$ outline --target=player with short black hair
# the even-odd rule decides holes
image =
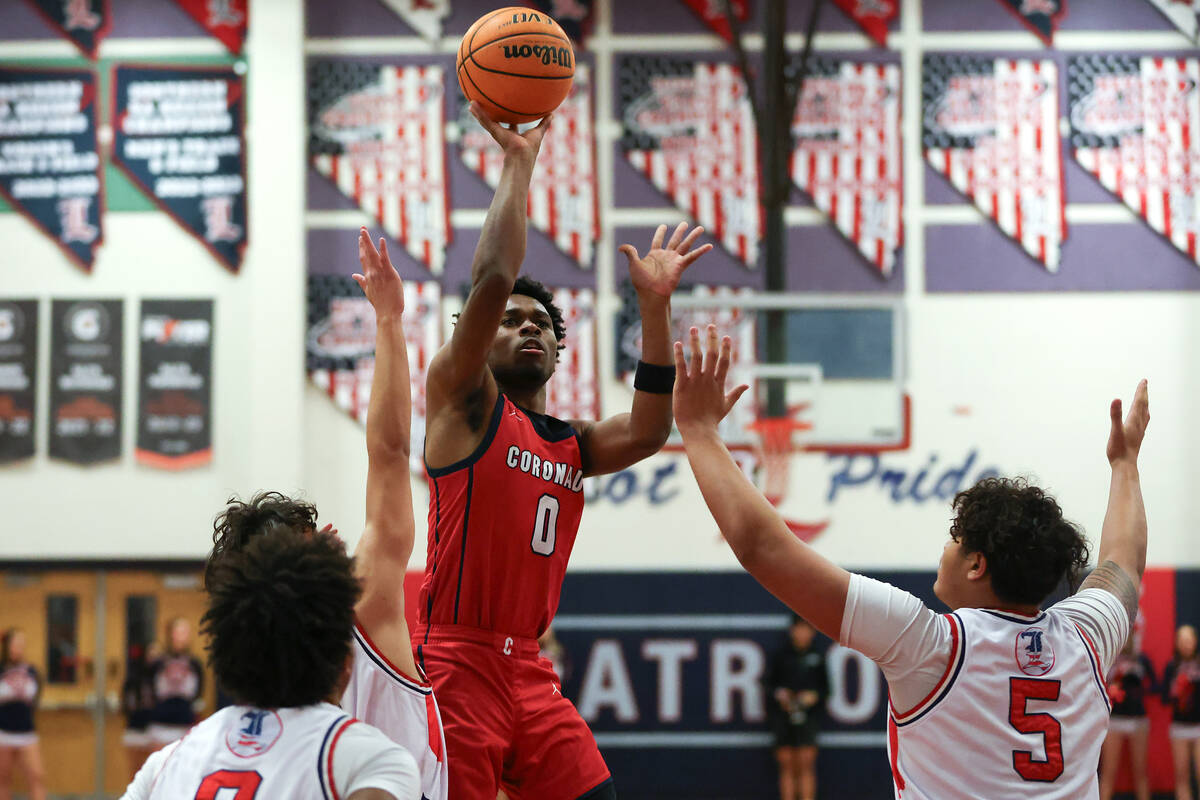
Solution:
[[[1104,675],[1130,634],[1138,603],[1138,587],[1145,565],[1147,530],[1137,460],[1149,418],[1147,382],[1139,383],[1128,415],[1122,421],[1120,400],[1112,401],[1107,455],[1112,471],[1108,508],[1099,547],[1099,565],[1083,583],[1079,592],[1043,611],[1040,606],[1052,590],[1082,564],[1086,545],[1051,496],[1021,481],[988,480],[955,498],[956,516],[939,564],[934,592],[953,612],[938,616],[910,593],[837,567],[791,533],[780,515],[746,478],[721,441],[717,427],[747,386],[724,392],[732,342],[709,326],[703,350],[698,329],[691,329],[691,360],[685,364],[682,343],[676,343],[675,415],[693,471],[708,506],[739,561],[765,587],[833,639],[874,659],[889,683],[889,747],[896,796],[907,800],[1000,799],[1030,796],[1059,800],[1098,797],[1097,766],[1110,711]]]
[[[191,730],[182,740],[152,755],[126,791],[127,800],[217,796],[224,789],[243,794],[306,800],[342,796],[350,800],[417,800],[421,797],[418,769],[411,755],[377,730],[350,717],[335,706],[349,677],[354,606],[361,591],[342,542],[332,534],[293,527],[269,506],[302,511],[306,505],[274,493],[258,495],[248,503],[232,502],[223,516],[227,531],[251,534],[238,546],[215,553],[207,563],[205,586],[210,601],[202,621],[217,682],[239,703],[222,709]],[[270,535],[252,535],[255,526],[270,527]],[[304,513],[292,518],[303,524]]]
[[[642,316],[642,363],[638,363],[632,411],[599,421],[558,419],[546,413],[546,385],[555,371],[567,332],[550,294],[538,281],[518,278],[525,255],[528,187],[549,118],[524,133],[498,125],[473,104],[470,111],[505,151],[501,177],[476,249],[469,292],[448,343],[431,359],[427,380],[427,420],[424,456],[430,489],[428,556],[413,639],[420,663],[433,682],[442,709],[451,760],[451,800],[494,800],[500,785],[513,800],[600,800],[615,797],[610,775],[591,733],[573,705],[562,696],[560,681],[547,660],[539,658],[538,638],[553,619],[583,507],[583,477],[622,470],[660,450],[671,430],[670,298],[684,270],[712,246],[693,247],[703,230],[681,224],[668,239],[666,226],[660,226],[645,257],[629,244],[623,246]]]

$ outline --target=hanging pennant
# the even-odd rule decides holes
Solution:
[[[629,162],[674,202],[676,206],[705,227],[731,253],[749,267],[756,265],[762,228],[762,215],[758,195],[757,141],[752,110],[740,71],[731,65],[662,58],[629,56],[621,61],[619,77],[622,118],[625,124],[622,144]]]
[[[586,36],[590,35],[593,21],[594,0],[525,0],[526,4],[550,16],[574,42],[582,44]]]
[[[560,351],[556,368],[547,386],[546,412],[556,418],[591,420],[599,418],[601,414],[597,352],[597,336],[595,306],[595,292],[591,289],[575,289],[557,288],[552,290],[554,304],[562,311],[566,330],[565,349]]]
[[[309,149],[313,167],[376,219],[388,235],[404,245],[409,254],[437,274],[441,271],[450,237],[445,159],[443,69],[439,66],[394,67],[348,62],[322,61],[309,65]]]
[[[100,162],[97,145],[96,79],[91,71],[0,69],[0,195],[55,241],[73,262],[89,272],[102,239]]]
[[[1067,0],[999,0],[1002,4],[1019,19],[1048,46],[1052,46],[1053,35],[1067,12]]]
[[[851,62],[812,58],[792,127],[795,143],[790,166],[794,181],[831,220],[839,231],[885,275],[891,275],[902,234],[902,159],[900,113],[901,101],[900,65]]]
[[[1176,26],[1191,41],[1200,43],[1200,0],[1149,0],[1154,6]]]
[[[51,26],[74,43],[88,58],[95,59],[101,41],[107,34],[111,25],[111,13],[108,0],[27,0]]]
[[[247,33],[248,15],[248,0],[174,0],[185,11],[211,35],[220,41],[232,54],[241,55]]]
[[[835,4],[856,21],[866,34],[881,46],[886,46],[890,23],[899,16],[899,0],[835,0]]]
[[[551,134],[544,138],[530,184],[527,212],[534,226],[553,240],[557,247],[583,267],[591,267],[599,228],[597,208],[593,123],[589,69],[578,64],[570,94],[555,112]],[[463,132],[459,141],[460,156],[464,164],[494,189],[498,187],[503,164],[503,150],[466,110],[464,102],[460,122]]]
[[[353,279],[342,275],[309,275],[306,356],[307,371],[314,384],[328,395],[337,407],[362,424],[366,423],[373,377],[376,328],[374,309]],[[412,399],[411,441],[420,442],[424,440],[426,408],[425,386],[429,362],[441,345],[441,291],[437,281],[404,281],[405,308],[402,318],[409,365]],[[421,447],[413,447],[413,470],[422,470]]]
[[[0,463],[8,463],[32,457],[34,453],[33,427],[36,408],[38,353],[38,300],[0,300]]]
[[[213,329],[213,300],[142,300],[139,332],[140,354],[136,459],[141,463],[162,469],[177,470],[209,464],[212,459],[211,402]]]
[[[732,42],[733,37],[732,28],[726,15],[724,4],[718,0],[683,0],[684,4],[692,10],[715,32],[728,42]],[[740,22],[746,22],[749,16],[749,0],[730,0],[730,5],[735,15]]]
[[[113,160],[150,198],[204,245],[222,265],[237,273],[247,242],[247,216],[244,126],[245,122],[243,78],[231,68],[140,67],[116,66]]]
[[[425,39],[436,42],[441,38],[443,20],[449,13],[449,0],[380,0],[384,5],[395,13],[410,27]]]
[[[1194,132],[1200,131],[1200,59],[1118,55],[1074,56],[1069,63],[1071,142],[1076,160],[1102,184],[1195,263],[1200,265],[1197,243],[1200,227],[1200,145]]]
[[[123,362],[123,300],[53,300],[51,322],[49,457],[80,464],[89,464],[119,458],[121,450]]]
[[[923,144],[926,160],[1007,234],[1052,272],[1058,269],[1061,244],[1066,235],[1058,114],[1057,73],[1054,62],[926,54],[923,65]]]

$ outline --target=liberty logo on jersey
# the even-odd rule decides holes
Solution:
[[[1055,661],[1054,651],[1050,642],[1041,628],[1034,627],[1025,629],[1018,633],[1015,642],[1015,656],[1018,667],[1024,674],[1038,676],[1044,675],[1052,669]]]
[[[226,745],[233,754],[242,758],[252,758],[266,753],[280,737],[282,732],[282,721],[276,712],[263,710],[250,710],[236,718],[231,724],[226,735]]]

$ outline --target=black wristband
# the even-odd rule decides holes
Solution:
[[[639,360],[635,373],[634,386],[636,390],[656,394],[672,394],[675,378],[675,369],[674,365],[666,366],[651,364]]]

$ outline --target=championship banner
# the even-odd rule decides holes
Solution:
[[[310,275],[308,281],[308,303],[306,349],[306,368],[313,383],[330,397],[337,406],[361,424],[366,424],[374,366],[376,327],[374,308],[351,277],[337,275]],[[431,359],[441,345],[441,291],[437,281],[404,281],[405,309],[402,317],[409,362],[412,397],[411,442],[423,441],[425,430],[427,368]],[[422,448],[413,446],[413,470],[422,470]]]
[[[450,0],[381,0],[382,4],[394,12],[410,27],[425,39],[436,42],[441,38],[443,20],[449,13]]]
[[[1194,42],[1200,43],[1200,0],[1149,0],[1156,8],[1174,24],[1186,37]]]
[[[752,387],[747,397],[737,404],[717,427],[725,441],[743,441],[750,425],[756,421],[757,408],[754,397],[756,382],[750,369],[756,362],[757,333],[756,313],[739,308],[739,299],[753,296],[754,290],[719,286],[696,285],[689,291],[681,287],[675,293],[676,298],[687,294],[699,298],[717,297],[727,301],[718,308],[690,308],[672,307],[671,341],[685,342],[685,351],[690,359],[687,331],[693,326],[703,331],[710,323],[732,339],[731,357],[727,383],[730,387],[745,383]],[[629,280],[625,278],[617,288],[623,304],[617,314],[615,329],[615,365],[617,378],[633,390],[636,367],[642,352],[642,327],[636,292]],[[678,435],[673,433],[672,441],[678,443]]]
[[[118,458],[121,452],[123,307],[122,300],[54,300],[52,305],[49,456],[79,464],[89,464]]]
[[[677,207],[699,222],[731,253],[749,267],[756,265],[762,229],[762,214],[759,202],[756,128],[748,95],[739,70],[728,64],[696,62],[682,59],[632,56],[621,60],[619,71],[621,114],[624,126],[622,144],[629,162],[674,202]]]
[[[888,28],[891,21],[899,16],[899,0],[834,0],[836,5],[857,22],[866,34],[882,47],[887,45]]]
[[[597,343],[595,292],[590,289],[558,289],[552,289],[554,303],[562,310],[566,330],[565,349],[560,351],[555,371],[547,386],[547,413],[560,419],[595,420],[601,416]]]
[[[239,56],[242,52],[248,25],[248,0],[174,0],[177,4],[211,35],[220,41],[232,53]]]
[[[1053,35],[1067,12],[1067,0],[999,0],[1001,4],[1019,19],[1048,46],[1052,46]]]
[[[26,0],[37,12],[62,35],[69,39],[89,58],[95,59],[100,42],[107,34],[111,25],[111,14],[108,0]]]
[[[213,331],[213,300],[143,300],[141,304],[138,415],[136,457],[139,462],[162,469],[178,470],[208,464],[212,461],[211,394]]]
[[[589,70],[585,65],[577,65],[570,94],[554,113],[553,134],[545,137],[536,163],[529,190],[528,213],[533,225],[548,236],[559,249],[585,268],[592,266],[595,244],[599,236],[599,223],[596,198],[595,151]],[[459,141],[460,156],[464,164],[494,189],[498,187],[503,164],[503,150],[466,110],[463,103],[460,125],[463,132]]]
[[[115,70],[113,161],[152,199],[210,251],[224,266],[237,273],[247,242],[247,206],[245,172],[245,122],[243,78],[229,68],[146,67],[118,66]]]
[[[390,237],[403,244],[410,255],[435,273],[440,273],[451,234],[448,205],[445,156],[443,68],[439,66],[383,66],[350,62],[320,61],[309,65],[309,150],[313,167],[376,219]]]
[[[1062,183],[1061,147],[1058,122],[1057,74],[1055,62],[926,54],[923,65],[923,145],[927,161],[1029,253],[1053,273],[1058,269],[1061,243],[1066,237],[1065,204]]]
[[[593,21],[594,0],[525,0],[526,4],[552,17],[570,38],[577,43],[582,44],[586,36],[590,35]],[[576,80],[579,74],[576,70]]]
[[[683,0],[683,2],[715,32],[728,42],[732,42],[733,37],[732,28],[725,12],[725,7],[721,0]],[[749,0],[729,0],[733,12],[740,22],[745,22],[749,16]]]
[[[90,71],[0,69],[0,195],[55,241],[73,262],[90,272],[97,247],[102,242],[100,162],[97,145],[96,78]]]
[[[38,302],[34,300],[0,300],[0,463],[8,463],[32,457],[34,453],[33,425],[36,406],[38,323]]]
[[[1076,56],[1069,61],[1069,112],[1074,159],[1153,228],[1200,266],[1196,237],[1200,232],[1200,143],[1196,134],[1200,129],[1200,59],[1141,57],[1122,55]]]
[[[792,126],[795,145],[790,162],[793,181],[812,198],[815,205],[832,220],[839,231],[885,275],[891,275],[902,236],[901,70],[899,64],[874,64],[813,58]]]

